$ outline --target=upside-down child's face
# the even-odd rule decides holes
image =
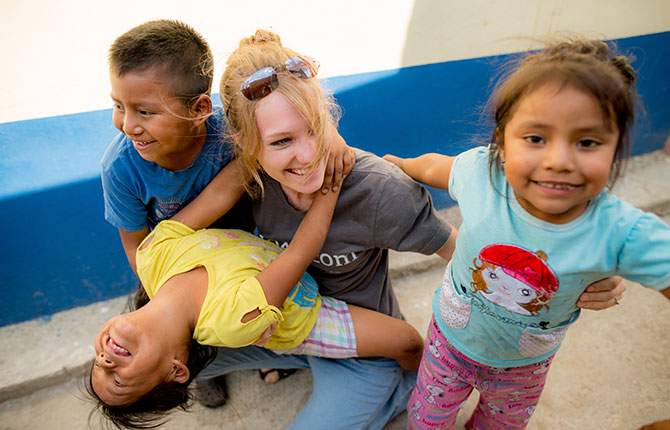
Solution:
[[[117,316],[109,320],[102,328],[96,337],[94,344],[96,355],[91,374],[91,385],[100,399],[109,406],[123,406],[134,402],[161,382],[174,379],[173,354],[164,343],[147,335],[134,321],[131,313]]]
[[[170,81],[154,69],[127,72],[120,77],[112,67],[110,71],[111,97],[113,101],[113,122],[116,128],[127,136],[132,142],[134,148],[142,158],[169,170],[181,170],[189,166],[200,151],[201,145],[205,138],[191,119],[193,113],[188,111],[182,101],[168,93]]]
[[[590,200],[599,194],[606,186],[608,182],[620,134],[615,125],[606,123],[598,100],[591,95],[570,86],[546,84],[522,98],[504,130],[504,143],[500,150],[500,157],[504,164],[505,175],[520,205],[533,216],[552,223],[561,224],[572,221],[584,212]]]

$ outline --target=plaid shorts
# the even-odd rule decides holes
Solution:
[[[273,350],[279,354],[291,354],[308,355],[331,358],[350,358],[358,356],[356,348],[356,339],[351,315],[345,302],[329,297],[322,297],[322,303],[315,325],[303,343],[296,347],[288,350]]]

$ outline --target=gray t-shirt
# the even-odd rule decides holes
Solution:
[[[375,310],[402,319],[396,298],[391,287],[388,269],[388,249],[419,252],[427,255],[432,254],[442,247],[450,235],[450,225],[433,209],[431,196],[427,190],[415,182],[394,165],[368,152],[356,149],[356,164],[344,181],[326,241],[319,255],[312,263],[308,271],[317,281],[321,295],[335,297],[348,303]],[[264,181],[265,196],[253,202],[253,212],[258,231],[261,236],[285,248],[295,233],[305,213],[292,207],[274,179],[266,177]]]

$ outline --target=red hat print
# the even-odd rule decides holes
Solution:
[[[546,255],[539,250],[537,254],[516,246],[503,244],[493,244],[482,249],[479,255],[480,260],[499,266],[508,275],[524,283],[543,295],[547,298],[551,298],[558,289],[559,283],[556,276],[545,261]]]

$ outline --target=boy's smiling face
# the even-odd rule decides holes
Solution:
[[[189,112],[182,101],[169,93],[170,81],[154,69],[127,72],[120,77],[112,67],[110,71],[111,97],[114,103],[113,124],[132,141],[135,149],[143,159],[153,162],[168,170],[182,170],[191,164],[201,149],[206,137],[206,128],[203,117],[199,116],[194,119],[194,115],[202,115],[210,112]],[[208,109],[211,111],[211,101]]]

